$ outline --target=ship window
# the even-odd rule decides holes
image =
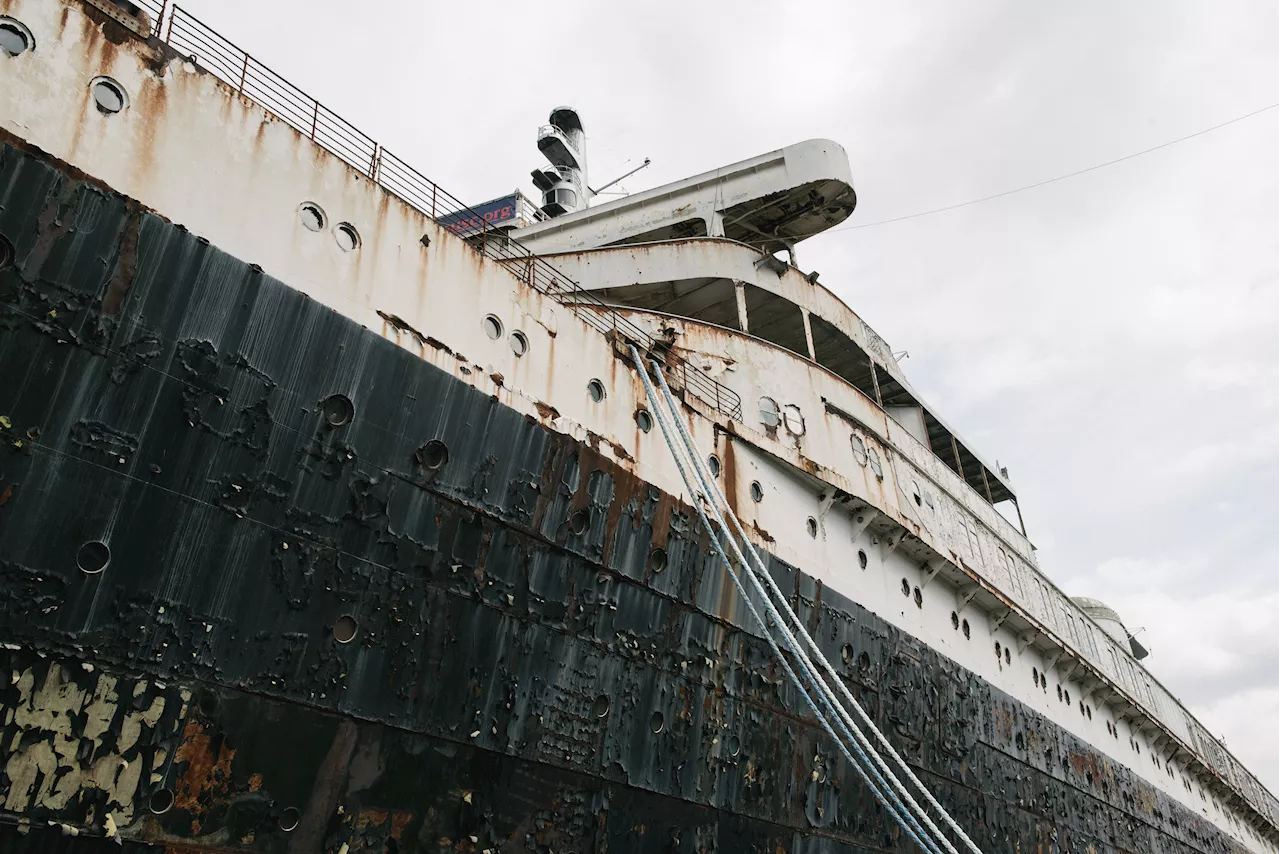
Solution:
[[[878,479],[883,479],[883,472],[880,459],[875,449],[868,449],[868,461],[871,469]]]
[[[965,618],[962,622],[962,631],[966,639],[969,639],[971,636],[971,631],[969,623]]]
[[[802,436],[805,432],[805,426],[803,417],[800,408],[793,404],[788,404],[783,411],[783,422],[789,432],[796,436]]]
[[[861,569],[866,570],[868,563],[868,559],[867,555],[865,551],[860,549],[858,552],[858,561]]]
[[[816,538],[818,533],[818,525],[817,520],[813,517],[809,517],[806,521],[806,527],[810,537],[812,538]]]
[[[955,611],[951,611],[951,623],[954,630],[958,630],[959,626],[959,619],[958,615]]]
[[[28,29],[16,20],[6,17],[0,17],[0,51],[11,57],[17,56],[32,48],[34,41]]]
[[[713,477],[719,477],[721,470],[721,464],[719,459],[714,453],[708,457],[708,467]]]
[[[77,565],[85,574],[96,574],[102,572],[109,564],[111,555],[109,546],[100,541],[91,541],[83,544],[77,554]]]
[[[904,577],[901,582],[901,591],[904,596],[910,596],[911,592],[911,587],[908,580]]]
[[[324,229],[326,218],[321,208],[313,203],[309,202],[304,202],[299,208],[299,214],[300,220],[304,227],[313,232],[318,232]]]
[[[335,622],[333,629],[334,638],[338,643],[343,644],[351,642],[356,636],[358,629],[358,624],[354,617],[347,615],[342,615]]]
[[[922,495],[918,484],[913,480],[911,484],[912,492],[912,497],[917,506],[922,506]]]
[[[587,390],[592,401],[598,403],[605,399],[606,395],[606,391],[602,382],[598,379],[591,379],[587,385]]]
[[[776,401],[768,397],[761,397],[758,402],[759,416],[762,423],[767,427],[777,428],[781,420],[779,407]]]
[[[851,446],[855,459],[860,466],[866,466],[868,459],[868,454],[864,440],[857,433],[851,434]]]
[[[321,409],[326,422],[333,427],[342,427],[351,421],[354,415],[354,405],[349,398],[341,394],[329,395],[322,403]]]
[[[509,342],[512,350],[516,357],[521,357],[527,353],[529,348],[529,343],[527,338],[523,332],[517,330],[511,334]]]
[[[168,789],[162,788],[155,791],[150,798],[149,807],[151,812],[158,815],[166,813],[173,806],[174,800],[174,793]]]
[[[350,252],[358,248],[360,243],[358,233],[354,227],[348,223],[341,223],[334,228],[334,236],[339,246],[342,250]]]
[[[762,486],[759,481],[752,481],[750,488],[750,492],[752,500],[758,503],[762,501],[764,495]]]
[[[430,470],[440,470],[448,461],[448,448],[441,440],[431,440],[419,449],[417,456],[421,465]]]
[[[121,112],[127,105],[127,97],[123,88],[120,84],[110,78],[104,77],[97,77],[91,83],[90,88],[98,109],[103,113],[109,115]]]
[[[653,426],[653,420],[651,414],[645,409],[641,408],[636,411],[635,416],[635,420],[640,430],[645,433],[650,432]]]
[[[660,548],[654,548],[649,552],[647,563],[649,569],[654,573],[660,573],[666,568],[668,560],[667,552]]]
[[[301,815],[299,810],[294,807],[289,807],[282,812],[278,822],[281,830],[285,832],[290,832],[296,829],[300,822]]]
[[[503,326],[499,318],[491,314],[485,316],[482,321],[482,326],[487,337],[492,340],[496,340],[503,336]]]
[[[913,598],[917,608],[922,608],[922,592],[918,586],[913,589]]]

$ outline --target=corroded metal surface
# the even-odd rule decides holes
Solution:
[[[743,616],[688,509],[586,444],[554,432],[190,234],[40,159],[3,149],[0,232],[15,248],[0,288],[0,606],[4,682],[0,689],[0,840],[11,850],[93,851],[114,835],[135,851],[816,851],[907,850],[814,725],[790,713],[799,705]],[[958,821],[991,851],[1234,851],[1233,843],[1206,821],[1001,691],[832,590],[774,559],[771,570],[869,710]]]

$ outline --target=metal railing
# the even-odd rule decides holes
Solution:
[[[169,47],[271,113],[468,244],[480,254],[498,261],[515,277],[570,308],[574,315],[610,338],[620,354],[625,354],[625,342],[632,342],[664,361],[670,377],[717,411],[734,420],[742,420],[741,396],[678,356],[621,313],[512,238],[492,228],[483,217],[361,131],[255,59],[181,7],[169,5],[166,0],[141,0],[140,5],[153,16],[153,35],[167,42]]]

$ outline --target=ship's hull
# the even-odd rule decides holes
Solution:
[[[690,509],[576,440],[556,432],[53,160],[11,144],[0,162],[0,233],[15,250],[0,279],[0,652],[8,677],[0,687],[0,836],[5,851],[98,851],[111,827],[131,849],[201,851],[690,851],[831,852],[911,849],[825,738],[754,633]],[[839,594],[776,560],[770,567],[847,681],[953,817],[986,851],[1221,852],[1237,850],[1219,830],[1038,713]]]

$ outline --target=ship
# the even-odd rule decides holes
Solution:
[[[583,117],[559,106],[537,132],[536,189],[469,206],[435,183],[430,163],[411,165],[185,10],[166,1],[0,0],[0,659],[0,852],[577,852],[1143,852],[1276,852],[1277,798],[1142,665],[1147,652],[1106,603],[1066,596],[1038,566],[1012,481],[912,387],[888,343],[798,261],[797,244],[847,220],[858,203],[847,155],[835,141],[811,139],[656,188],[605,199],[590,185]]]

